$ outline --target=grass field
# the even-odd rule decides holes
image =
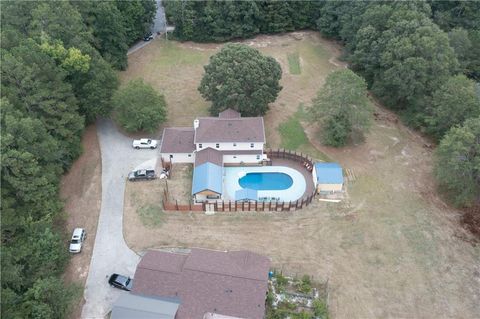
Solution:
[[[276,36],[261,36],[244,42],[277,59],[283,68],[282,90],[265,117],[268,146],[293,148],[320,159],[330,158],[355,174],[355,180],[347,183],[347,199],[340,204],[316,202],[306,209],[293,213],[254,213],[205,215],[196,213],[165,213],[158,227],[142,227],[136,209],[143,206],[132,201],[132,196],[125,196],[125,239],[134,250],[139,251],[152,247],[170,246],[201,247],[220,249],[247,249],[270,256],[276,268],[292,274],[308,274],[320,282],[329,281],[329,304],[333,318],[477,318],[480,311],[480,247],[475,247],[459,238],[467,235],[458,225],[456,212],[437,198],[431,173],[431,150],[424,147],[425,140],[399,123],[395,115],[376,105],[377,118],[363,144],[339,149],[329,148],[318,143],[318,126],[308,122],[308,105],[330,71],[345,66],[335,58],[339,56],[339,47],[322,39],[314,31]],[[219,45],[156,41],[131,56],[129,69],[121,74],[123,80],[142,77],[166,95],[169,109],[169,125],[190,125],[195,116],[207,114],[209,104],[202,100],[196,89],[209,56],[218,50]],[[140,183],[128,183],[127,193],[149,193],[142,203],[159,204],[162,195],[149,185]],[[288,56],[297,51],[302,72],[292,76]]]
[[[301,74],[301,68],[299,56],[298,52],[294,52],[287,55],[289,67],[289,70],[290,74],[297,75]]]

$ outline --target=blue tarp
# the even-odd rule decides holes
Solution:
[[[317,179],[318,184],[343,184],[343,178],[342,167],[337,163],[315,163],[315,167]]]
[[[258,194],[257,190],[249,189],[250,188],[246,188],[238,190],[235,193],[235,199],[236,201],[243,200],[257,200],[258,198]]]
[[[215,164],[207,162],[194,168],[192,186],[192,195],[194,195],[205,190],[209,190],[222,195],[222,186],[223,168]]]

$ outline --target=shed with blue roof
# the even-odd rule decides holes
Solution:
[[[318,192],[335,192],[342,191],[344,181],[342,167],[337,163],[333,163],[319,162],[314,164],[314,167],[312,173],[314,183]]]
[[[221,198],[222,193],[223,177],[223,167],[217,165],[210,162],[207,162],[195,167],[193,174],[192,189],[192,194],[197,201],[203,201],[209,199],[217,199]]]

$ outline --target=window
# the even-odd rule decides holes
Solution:
[[[216,143],[216,148],[219,148],[219,143]]]
[[[171,160],[173,157],[173,155],[168,156],[170,157]]]
[[[260,159],[260,155],[257,155],[256,158],[258,161]]]
[[[233,146],[236,147],[238,145],[235,143],[233,143]]]
[[[254,147],[254,143],[251,143],[250,146],[252,149]]]
[[[238,156],[233,156],[234,159],[238,158],[236,157]]]
[[[201,143],[197,146],[200,148],[202,148],[202,144]]]
[[[191,157],[191,154],[188,154],[188,157]]]

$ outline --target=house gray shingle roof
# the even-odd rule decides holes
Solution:
[[[115,302],[112,310],[111,319],[130,319],[134,318],[151,319],[174,319],[180,303],[179,298],[165,298],[136,295],[129,293],[131,294],[122,294]]]
[[[221,118],[240,118],[241,116],[241,114],[235,110],[234,110],[230,108],[219,113],[218,117]]]
[[[194,143],[209,143],[232,142],[250,142],[248,143],[258,142],[265,143],[264,123],[262,117],[229,118],[217,118],[210,117],[206,118],[199,118],[199,126],[196,130],[195,134]]]
[[[266,257],[247,251],[224,252],[199,249],[192,249],[189,254],[182,254],[157,251],[148,251],[142,259],[137,268],[132,292],[138,294],[181,298],[181,303],[175,319],[191,319],[202,318],[208,312],[243,318],[258,319],[263,318],[265,313],[265,300],[268,287],[268,273],[271,261]]]
[[[195,150],[194,139],[195,132],[193,128],[187,127],[172,127],[170,128],[165,128],[163,132],[162,140],[162,144],[160,149],[160,153],[191,153]]]
[[[212,148],[209,147],[200,151],[196,152],[195,157],[195,167],[199,166],[207,162],[210,162],[219,166],[223,166],[223,152],[216,150]]]

